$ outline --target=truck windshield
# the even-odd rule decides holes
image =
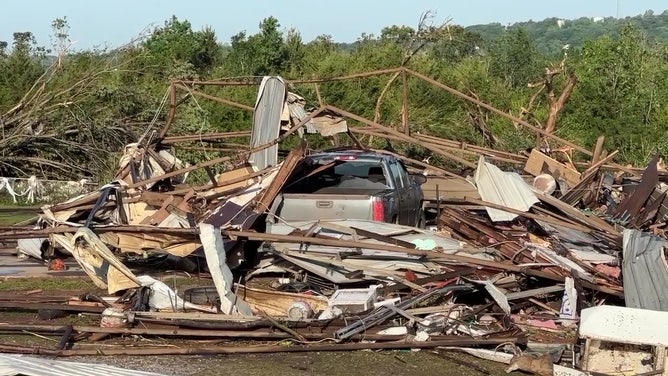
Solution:
[[[340,191],[349,189],[354,190],[376,190],[389,188],[385,174],[380,161],[357,161],[342,161],[330,162],[324,165],[318,164],[313,165],[312,171],[287,186],[284,191],[287,193],[324,193]]]

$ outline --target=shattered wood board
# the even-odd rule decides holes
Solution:
[[[460,178],[429,176],[426,183],[421,186],[424,194],[424,201],[437,201],[437,195],[436,193],[438,185],[438,193],[442,201],[453,200],[468,198],[474,198],[479,199],[480,197],[475,186],[466,180]]]
[[[69,239],[71,251],[77,261],[98,286],[103,287],[98,284],[101,280],[106,282],[106,287],[109,293],[114,293],[118,291],[130,288],[139,287],[140,284],[136,277],[125,265],[121,263],[101,240],[89,228],[82,227]],[[120,278],[121,275],[127,278]]]
[[[323,221],[292,221],[288,223],[277,223],[272,226],[272,234],[288,234],[296,228],[302,230],[307,230],[316,223],[318,223],[325,227],[330,224],[337,226],[346,227],[350,229],[357,228],[380,235],[393,237],[410,234],[422,234],[433,235],[433,232],[412,227],[395,224],[368,220],[348,219],[343,220]],[[459,246],[462,246],[466,243],[452,239],[446,238]],[[324,230],[325,232],[335,232]]]
[[[524,170],[534,176],[539,175],[543,173],[547,173],[559,180],[560,178],[566,181],[570,187],[576,186],[580,180],[581,176],[580,172],[571,168],[548,156],[533,148],[524,168]]]
[[[324,297],[297,293],[292,293],[252,288],[240,285],[237,285],[238,289],[237,292],[238,296],[248,303],[254,311],[261,311],[271,316],[286,317],[291,306],[296,302],[304,302],[308,304],[315,313],[326,308],[328,303],[328,299]]]
[[[316,225],[318,234],[341,240],[353,240],[353,236],[326,228],[329,223],[352,230],[352,227],[357,228],[380,235],[415,244],[420,248],[429,250],[438,249],[446,253],[454,253],[462,249],[466,243],[435,233],[400,225],[362,220],[342,220],[338,221],[317,222],[319,221],[301,222],[279,223],[272,225],[271,234],[286,235],[297,229],[307,231]],[[348,248],[308,245],[309,250],[313,252],[317,250],[327,253],[336,254],[343,252],[358,252],[357,248]],[[361,253],[366,256],[397,256],[397,252],[392,252],[367,249],[361,249]],[[300,243],[281,243],[285,247],[291,249],[300,249]],[[373,239],[365,239],[364,242],[372,244],[392,244]],[[320,229],[315,223],[321,224]],[[418,258],[414,256],[410,257],[406,258]]]
[[[191,254],[196,250],[201,247],[201,243],[195,240],[171,235],[138,233],[117,233],[117,247],[124,253],[141,253],[145,251],[151,251],[157,253],[166,253],[181,257],[187,256]]]
[[[231,181],[251,174],[256,172],[251,165],[244,165],[243,167],[228,171],[222,173],[216,176],[216,180],[219,184],[227,181]],[[220,187],[212,188],[215,190],[227,191],[248,186],[248,181],[243,181],[231,184]]]
[[[277,175],[280,167],[280,165],[267,172],[267,175],[263,176],[260,181],[250,186],[243,191],[227,200],[226,202],[212,210],[212,212],[203,219],[203,223],[214,225],[215,227],[222,228],[232,223],[238,225],[242,228],[246,228],[254,223],[255,217],[251,218],[248,216],[252,216],[252,209],[249,205],[263,190],[270,186]]]

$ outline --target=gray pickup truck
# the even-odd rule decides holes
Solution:
[[[393,156],[375,152],[354,150],[339,150],[314,154],[307,157],[299,174],[286,183],[282,192],[274,202],[267,217],[268,226],[267,231],[271,233],[271,224],[280,220],[289,222],[319,220],[362,219],[394,223],[411,226],[424,227],[423,193],[421,186],[427,179],[421,174],[411,175],[400,160]]]

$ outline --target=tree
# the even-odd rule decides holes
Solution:
[[[279,21],[274,17],[270,17],[263,20],[259,26],[259,33],[249,36],[244,31],[234,35],[231,39],[232,52],[226,58],[227,61],[238,66],[235,70],[236,74],[259,76],[273,74],[277,74],[287,67],[290,57],[290,52],[287,46],[284,45],[283,34],[279,29],[280,25]]]
[[[508,32],[503,39],[498,45],[491,49],[491,61],[490,70],[493,75],[503,78],[508,86],[515,88],[525,87],[529,83],[534,81],[540,74],[541,59],[539,54],[536,49],[527,32],[521,28],[517,28]]]

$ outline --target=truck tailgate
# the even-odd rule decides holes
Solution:
[[[372,219],[372,195],[342,195],[320,194],[283,194],[282,201],[275,214],[282,219],[286,221],[321,220],[344,219]]]

